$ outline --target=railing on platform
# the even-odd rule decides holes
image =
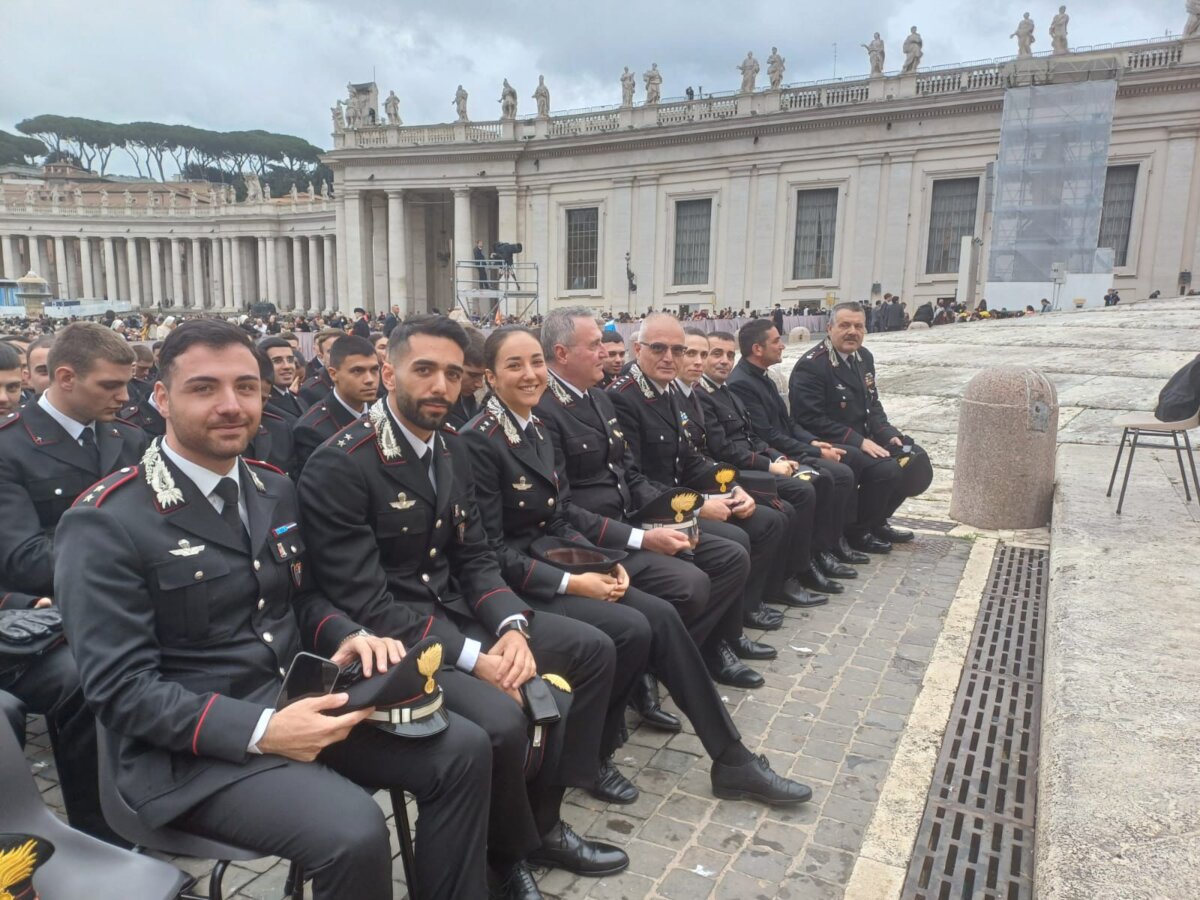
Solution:
[[[455,295],[458,306],[469,318],[492,323],[509,316],[523,320],[540,313],[538,267],[536,263],[515,261],[510,264],[498,259],[479,261],[472,259],[455,261]]]

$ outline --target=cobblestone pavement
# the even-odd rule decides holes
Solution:
[[[826,606],[806,611],[788,611],[783,630],[756,637],[777,646],[781,656],[762,668],[768,685],[756,691],[720,689],[749,748],[767,756],[775,769],[812,785],[814,800],[794,810],[774,810],[744,802],[717,801],[710,793],[708,760],[686,720],[683,734],[669,735],[631,723],[630,741],[616,754],[620,767],[641,789],[641,798],[629,806],[608,806],[577,790],[569,795],[563,816],[577,831],[626,847],[632,860],[629,870],[614,878],[586,879],[561,871],[539,872],[539,884],[548,897],[617,900],[644,898],[727,898],[740,900],[841,898],[900,736],[917,693],[971,548],[967,541],[921,533],[915,542],[860,568],[860,578]],[[224,881],[227,898],[281,898],[287,866],[276,859],[231,864]],[[27,752],[47,801],[62,810],[53,764],[41,720],[33,720]],[[206,861],[174,860],[185,870],[204,877],[212,865]],[[402,865],[395,859],[396,897],[403,896]],[[377,797],[389,814],[387,795]]]

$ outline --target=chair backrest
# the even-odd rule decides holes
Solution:
[[[15,735],[5,719],[0,719],[0,793],[5,799],[0,805],[0,831],[27,831],[31,826],[44,822],[47,817],[53,818],[53,814],[47,809],[36,786],[24,753]]]

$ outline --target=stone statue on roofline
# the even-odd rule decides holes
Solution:
[[[516,92],[507,79],[504,79],[500,98],[501,110],[501,119],[508,120],[515,119],[518,106],[518,100]]]
[[[539,75],[539,80],[538,85],[533,95],[537,106],[537,116],[540,118],[547,118],[550,114],[550,94],[544,80],[544,75]]]
[[[1066,11],[1066,5],[1059,6],[1059,12],[1053,19],[1049,28],[1052,45],[1052,53],[1056,55],[1065,54],[1069,52],[1067,31],[1069,22],[1069,16]]]
[[[905,56],[905,60],[902,70],[902,74],[912,73],[916,71],[923,56],[923,40],[916,26],[912,26],[909,34],[905,39],[902,49]]]
[[[339,134],[344,133],[346,129],[346,125],[341,101],[338,101],[331,109],[331,113],[333,124],[334,133]]]
[[[1018,49],[1017,58],[1032,58],[1032,46],[1035,41],[1034,31],[1035,25],[1027,11],[1013,33],[1009,37],[1017,39]]]
[[[879,32],[875,32],[872,40],[869,43],[861,45],[867,50],[869,59],[871,76],[881,76],[884,70],[886,50]]]
[[[384,106],[387,121],[389,125],[401,125],[402,121],[399,112],[399,100],[394,91],[390,91],[388,96],[385,101]]]
[[[51,198],[51,206],[56,212],[60,204],[61,196],[60,188],[57,185],[53,185],[50,192]]]
[[[636,78],[626,65],[620,79],[622,94],[622,107],[631,107],[633,104],[633,99],[636,86]]]
[[[1184,27],[1183,34],[1183,38],[1193,38],[1200,37],[1200,0],[1186,0],[1186,10],[1188,17]]]
[[[645,105],[655,105],[659,103],[661,96],[662,76],[657,66],[657,63],[652,63],[651,69],[644,73],[643,78],[645,84],[646,96],[644,102]]]
[[[743,93],[752,93],[755,89],[755,84],[757,76],[760,70],[759,62],[753,56],[752,51],[749,51],[747,56],[737,68],[742,76],[740,91]]]
[[[465,122],[469,121],[468,116],[467,104],[468,100],[468,93],[464,88],[461,83],[457,88],[453,102],[456,108],[458,122]]]
[[[767,73],[771,90],[780,90],[785,69],[785,59],[779,55],[777,47],[772,47],[771,53],[767,59]]]

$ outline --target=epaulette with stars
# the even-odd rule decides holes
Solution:
[[[816,360],[828,355],[829,349],[826,341],[821,341],[804,354],[803,359],[810,360]]]
[[[627,373],[619,376],[610,383],[607,390],[619,392],[623,391],[631,385],[636,384],[636,380],[631,374]]]
[[[140,468],[136,465],[121,468],[93,485],[74,501],[73,506],[90,506],[98,508],[105,499],[117,488],[131,481],[137,477]]]
[[[352,452],[365,444],[375,436],[375,429],[368,418],[367,420],[357,420],[343,429],[327,440],[326,444],[348,453]]]
[[[20,419],[20,415],[19,411],[14,411],[0,417],[0,430],[8,427],[16,423]]]
[[[456,427],[449,422],[444,422],[441,428],[441,431],[448,434],[457,436],[459,433]]]

